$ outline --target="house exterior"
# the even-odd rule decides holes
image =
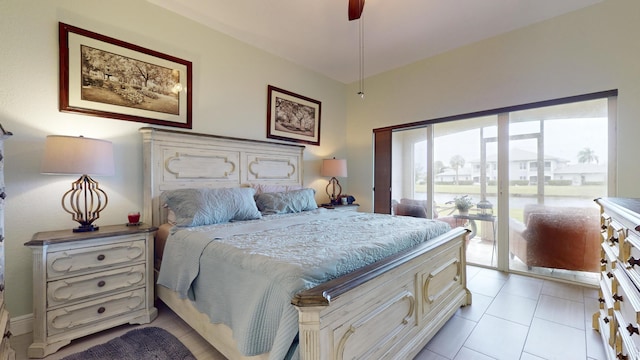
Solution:
[[[509,153],[509,177],[510,181],[528,181],[529,185],[537,183],[538,171],[538,153],[516,148],[512,148]],[[544,154],[544,168],[545,182],[555,178],[555,171],[568,165],[569,161],[555,156]],[[494,154],[487,156],[486,165],[486,175],[488,181],[497,180],[497,156]],[[472,175],[474,182],[480,182],[481,160],[476,158],[468,163],[473,170]]]
[[[553,180],[570,180],[572,185],[596,185],[604,184],[607,180],[606,174],[607,174],[606,164],[589,164],[585,163],[583,164],[577,164],[569,165],[556,169],[553,176]]]

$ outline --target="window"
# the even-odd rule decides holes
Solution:
[[[391,212],[393,203],[407,197],[429,201],[425,202],[440,219],[450,217],[455,219],[454,226],[460,226],[461,220],[450,202],[455,196],[469,195],[476,205],[476,215],[488,204],[492,218],[463,218],[462,225],[473,230],[467,249],[468,262],[515,271],[529,271],[526,257],[510,248],[511,224],[515,221],[526,223],[527,206],[554,206],[569,205],[582,208],[595,208],[594,198],[602,196],[614,196],[608,179],[615,173],[615,151],[609,151],[608,136],[616,117],[609,118],[609,114],[615,114],[616,90],[605,92],[429,121],[414,123],[374,130],[377,155],[383,150],[378,139],[392,139],[386,148],[391,154],[391,175],[379,171],[379,158],[375,158],[375,208]],[[559,269],[555,273],[536,270],[542,276],[574,276],[574,272],[589,274],[591,269]],[[391,187],[380,186],[385,176],[389,176]],[[568,133],[575,134],[579,129],[580,135],[567,138]],[[379,207],[379,198],[388,203]]]

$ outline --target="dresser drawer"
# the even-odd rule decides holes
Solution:
[[[633,342],[633,337],[628,336],[628,332],[623,326],[618,326],[615,336],[615,353],[616,359],[635,360],[639,358],[637,345]],[[614,316],[620,321],[622,321],[620,312],[616,311]]]
[[[634,345],[636,349],[640,348],[640,330],[639,326],[640,318],[640,295],[635,287],[622,269],[616,269],[614,272],[613,296],[614,300],[614,311],[619,328],[620,335],[629,339]]]
[[[609,316],[613,316],[614,302],[612,295],[614,294],[612,289],[613,285],[613,273],[610,273],[612,277],[608,283],[604,278],[600,278],[599,301],[599,309],[601,310]]]
[[[146,275],[145,263],[130,267],[126,267],[80,276],[53,281],[47,284],[47,307],[49,308],[93,297],[97,297],[114,292],[134,289],[145,285]]]
[[[146,244],[144,239],[129,241],[107,245],[66,250],[49,253],[47,257],[47,278],[51,279],[64,276],[78,274],[92,270],[106,268],[112,266],[122,265],[145,260],[145,250]]]
[[[107,319],[144,309],[146,305],[146,293],[144,288],[136,290],[109,296],[99,299],[86,302],[71,306],[62,307],[52,311],[47,312],[47,335],[50,336],[85,327],[104,321]]]
[[[622,245],[626,236],[626,229],[623,225],[613,219],[612,221],[610,221],[606,232],[603,233],[603,242],[609,246],[614,254],[620,259],[624,259],[625,255],[624,253],[621,253],[621,243]]]
[[[622,263],[633,282],[637,285],[640,285],[640,237],[633,232],[629,231],[628,235],[623,244],[624,249],[623,253],[626,254],[624,261]]]
[[[601,246],[601,279],[607,283],[609,291],[612,287],[613,270],[616,268],[618,261],[617,255],[611,247],[607,243],[602,243]]]
[[[615,318],[613,311],[609,314],[607,310],[601,309],[595,314],[597,323],[594,327],[596,329],[600,332],[601,336],[605,342],[605,344],[608,348],[604,350],[615,351],[615,335],[618,327]]]

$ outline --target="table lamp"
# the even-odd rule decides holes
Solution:
[[[113,146],[111,142],[92,138],[51,135],[46,138],[44,153],[41,166],[41,174],[81,174],[80,178],[72,184],[71,189],[62,196],[62,206],[64,210],[72,215],[72,219],[81,225],[73,230],[73,232],[85,232],[98,230],[97,226],[92,223],[99,218],[99,213],[104,210],[108,202],[107,195],[89,175],[113,175],[114,171]]]
[[[335,159],[335,157],[332,159],[324,159],[322,164],[321,175],[324,176],[331,177],[327,186],[326,189],[327,194],[330,198],[332,204],[338,204],[341,194],[342,188],[338,181],[336,177],[347,177],[347,161],[344,159]],[[328,192],[331,186],[331,192]],[[336,195],[336,189],[337,188],[338,192]]]

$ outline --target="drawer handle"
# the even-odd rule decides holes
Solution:
[[[609,323],[610,321],[608,317],[605,317],[603,320],[604,323]]]
[[[98,282],[97,286],[100,287],[104,287],[106,283],[104,283],[106,282],[102,280]]]
[[[612,236],[608,241],[612,244],[610,245],[613,245],[618,242],[618,238]]]
[[[622,303],[623,299],[623,296],[616,293],[617,294],[613,294],[613,297],[612,295],[614,301],[621,301]]]
[[[635,333],[640,335],[640,333],[638,327],[635,327],[630,323],[626,328],[629,333],[630,337],[631,336]]]
[[[98,308],[97,312],[100,314],[104,313],[106,311],[105,307],[101,307],[99,308]]]
[[[607,272],[606,276],[609,278],[613,278],[614,276],[611,272]]]
[[[602,258],[600,262],[603,266],[604,265],[608,263],[608,260],[603,258]]]
[[[597,299],[599,300],[598,301],[601,303],[605,303],[605,299],[601,297]]]
[[[624,360],[628,360],[628,356],[626,355],[621,354],[623,353],[618,353],[616,357],[617,359]]]
[[[97,259],[98,261],[102,261],[107,257],[103,254],[101,254],[97,256]]]
[[[640,265],[640,259],[636,259],[632,256],[628,259],[628,263],[629,263],[631,268],[636,265]]]
[[[3,338],[9,339],[12,335],[12,334],[8,329],[7,331],[3,336]]]

